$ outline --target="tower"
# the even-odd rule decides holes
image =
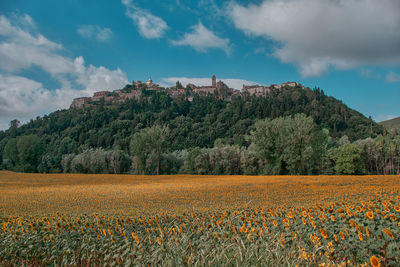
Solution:
[[[212,77],[212,87],[216,87],[216,77],[214,74]]]
[[[152,81],[151,77],[150,76],[148,80],[146,83],[146,85],[150,86],[150,84],[151,86],[153,82]]]

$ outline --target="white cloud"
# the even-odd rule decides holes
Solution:
[[[79,94],[79,92],[75,90],[69,89],[51,91],[44,88],[41,83],[24,77],[10,74],[0,74],[0,116],[3,121],[6,117],[10,120],[17,116],[20,119],[25,119],[30,117],[34,114],[38,115],[50,109],[68,108],[68,102],[66,103],[64,99],[68,98],[70,101],[75,94]]]
[[[126,7],[126,16],[132,19],[138,28],[140,34],[144,37],[148,39],[156,39],[160,38],[164,35],[168,28],[167,23],[161,18],[154,15],[147,11],[140,8],[133,4],[132,0],[122,0],[122,2]]]
[[[362,69],[361,69],[359,73],[360,73],[360,77],[361,76],[368,79],[374,79],[376,80],[381,79],[381,75],[377,73],[374,73],[374,71],[368,68],[364,68]]]
[[[113,35],[113,32],[108,28],[104,28],[102,29],[97,33],[96,38],[97,39],[101,41],[106,41],[110,40]]]
[[[95,38],[99,41],[105,42],[111,39],[113,35],[113,32],[108,28],[101,28],[100,26],[94,25],[80,25],[77,30],[78,34],[86,38]]]
[[[189,33],[185,33],[182,39],[176,41],[172,41],[172,44],[178,46],[190,46],[197,51],[201,52],[205,52],[211,48],[215,48],[222,49],[228,56],[231,50],[230,45],[230,40],[227,38],[221,38],[216,35],[211,31],[206,28],[200,21],[197,25],[192,26],[193,31]]]
[[[400,82],[400,74],[395,73],[393,72],[389,72],[386,76],[386,81],[391,83]]]
[[[73,58],[63,55],[64,49],[61,44],[53,42],[34,30],[34,21],[27,19],[26,15],[12,20],[4,16],[0,16],[0,125],[7,125],[10,120],[15,119],[26,121],[30,119],[57,109],[67,108],[74,97],[93,95],[94,91],[107,90],[113,90],[122,87],[128,83],[126,74],[119,69],[110,70],[102,66],[85,65],[84,59],[80,56]],[[18,72],[22,70],[29,70],[32,66],[36,66],[60,82],[61,87],[54,90],[47,89],[40,82],[20,76]],[[79,85],[80,90],[74,89],[72,85]]]
[[[85,67],[83,57],[79,57],[75,59],[75,66],[79,73],[79,75],[76,81],[79,85],[80,84],[85,87],[84,93],[88,94],[92,94],[93,92],[105,90],[112,90],[120,88],[129,83],[125,73],[119,69],[114,70],[110,70],[102,66],[98,67],[91,65],[89,67]]]
[[[168,78],[163,78],[161,83],[165,86],[172,86],[176,84],[176,81],[179,81],[185,86],[190,83],[194,84],[198,86],[211,86],[211,78],[199,78],[179,77],[166,77]],[[244,85],[254,85],[258,84],[257,82],[239,79],[232,79],[229,78],[225,79],[218,79],[216,80],[221,80],[231,88],[238,89],[242,89],[243,84]]]
[[[278,0],[265,0],[259,4],[252,4],[245,6],[235,3],[231,3],[228,12],[236,27],[250,36],[258,36],[277,42],[273,54],[283,62],[297,65],[302,76],[318,76],[328,70],[330,66],[340,69],[347,69],[366,64],[372,65],[391,64],[400,64],[400,1],[395,0]]]

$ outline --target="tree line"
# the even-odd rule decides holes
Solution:
[[[355,174],[400,174],[400,134],[388,133],[373,138],[369,137],[351,142],[346,135],[337,140],[330,136],[328,130],[324,128],[320,129],[311,117],[301,114],[270,119],[258,120],[245,139],[250,145],[242,146],[229,144],[223,139],[217,139],[212,147],[208,148],[193,147],[188,149],[170,150],[171,139],[174,138],[168,126],[155,125],[142,129],[131,136],[128,152],[114,149],[91,148],[78,153],[63,154],[60,160],[61,168],[56,170],[52,168],[54,159],[45,154],[45,144],[35,135],[20,136],[9,140],[5,146],[3,153],[3,166],[7,169],[24,171],[93,173],[171,174],[250,175],[282,175]],[[73,144],[72,140],[64,139],[59,149],[67,152]]]

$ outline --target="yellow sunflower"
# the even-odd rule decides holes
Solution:
[[[327,239],[328,236],[326,230],[322,228],[320,228],[320,230],[321,234],[324,239]]]
[[[371,266],[376,267],[380,267],[381,265],[381,264],[379,260],[376,256],[371,256],[370,259]]]
[[[369,219],[374,219],[374,215],[373,211],[369,210],[371,211],[369,211],[366,213],[366,217]]]

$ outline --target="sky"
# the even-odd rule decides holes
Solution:
[[[83,96],[91,96],[95,91],[120,89],[133,80],[146,81],[150,76],[154,82],[165,86],[172,85],[178,80],[185,84],[190,82],[200,85],[211,84],[212,74],[234,88],[240,89],[243,84],[278,84],[288,81],[296,81],[310,88],[319,87],[327,94],[340,100],[350,107],[375,120],[380,121],[400,116],[400,0],[272,0],[238,1],[224,0],[167,0],[163,1],[137,0],[73,0],[65,1],[43,0],[0,0],[0,129],[7,129],[11,120],[16,119],[25,122],[56,110],[68,108],[73,98]]]

